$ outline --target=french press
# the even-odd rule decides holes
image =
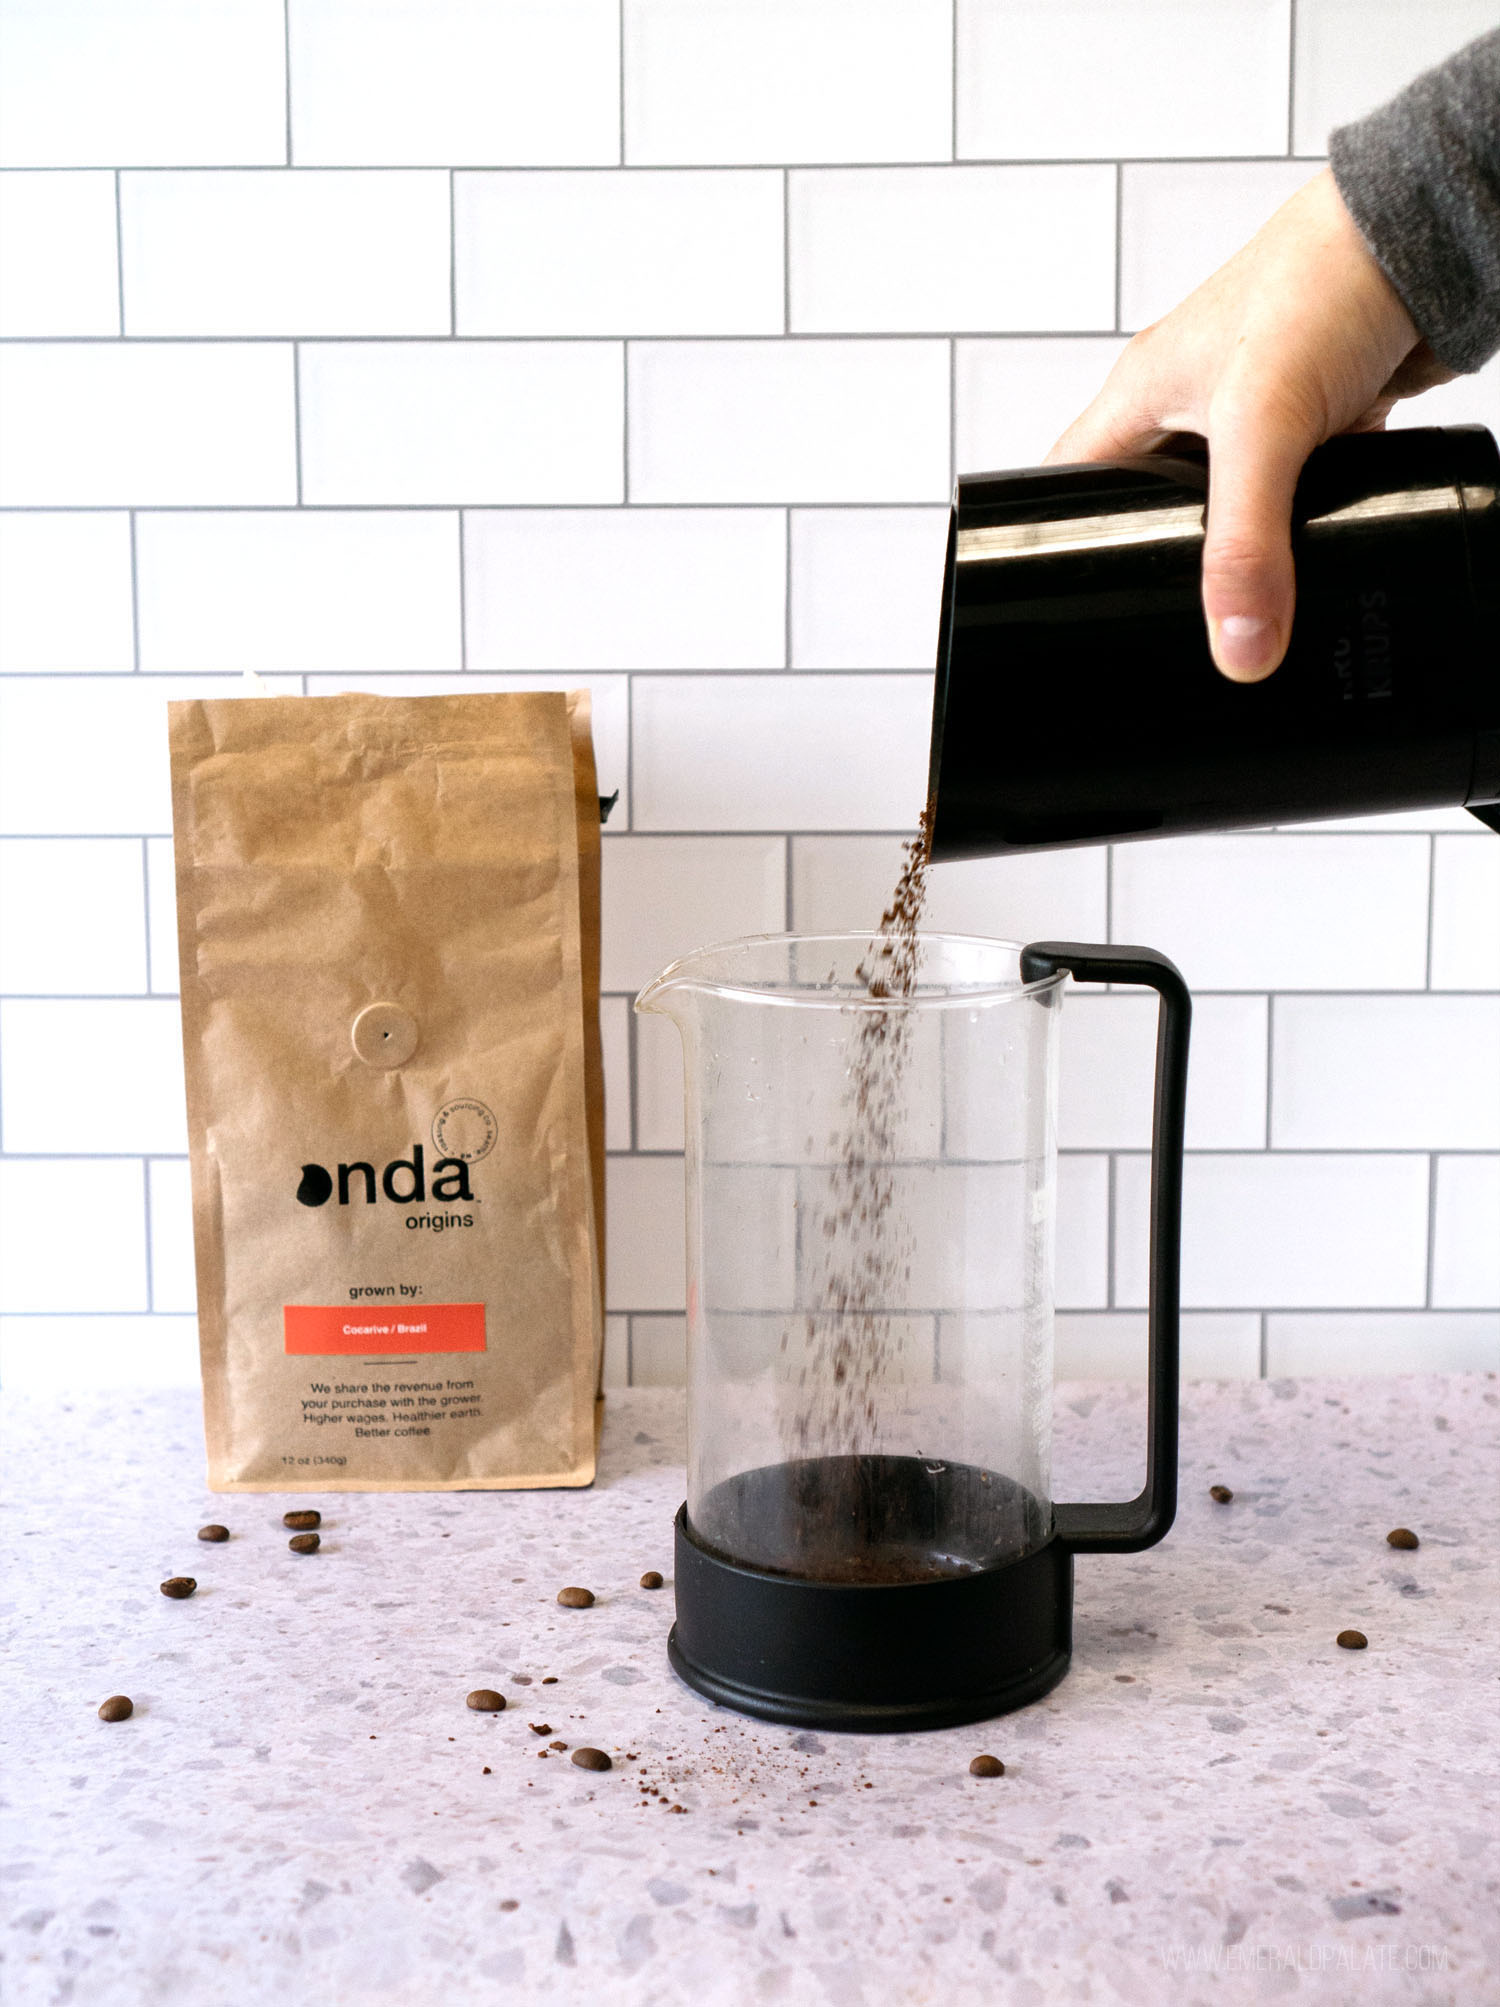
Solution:
[[[686,1094],[688,1477],[675,1535],[676,1619],[668,1650],[679,1676],[713,1700],[777,1721],[844,1729],[893,1730],[954,1725],[1019,1707],[1051,1689],[1069,1666],[1074,1554],[1148,1548],[1171,1526],[1176,1501],[1179,1223],[1189,998],[1173,964],[1148,949],[925,936],[911,996],[872,998],[865,977],[868,935],[759,937],[704,949],[671,965],[637,997],[636,1009],[670,1016],[683,1036]],[[1050,1483],[1056,1074],[1060,1009],[1069,972],[1081,980],[1150,986],[1160,1000],[1151,1198],[1147,1476],[1129,1504],[1053,1503]]]

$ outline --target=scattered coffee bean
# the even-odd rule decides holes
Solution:
[[[556,1600],[562,1606],[573,1608],[587,1608],[594,1604],[595,1598],[592,1592],[585,1588],[574,1586],[566,1586],[558,1592]]]
[[[1001,1760],[990,1754],[981,1754],[972,1759],[969,1768],[970,1774],[979,1777],[998,1777],[1004,1775],[1005,1767]]]
[[[559,1683],[556,1676],[546,1676],[540,1681],[543,1685]]]
[[[552,1734],[551,1724],[546,1723],[529,1723],[528,1725],[533,1733],[544,1736]]]
[[[115,1722],[127,1719],[133,1714],[133,1702],[129,1697],[122,1695],[112,1695],[103,1701],[97,1711],[99,1718],[106,1722]]]
[[[493,1774],[490,1766],[483,1766],[482,1774],[487,1775]]]
[[[214,1523],[202,1526],[198,1529],[197,1537],[200,1541],[214,1543],[221,1543],[230,1539],[229,1531],[224,1525]]]
[[[185,1577],[172,1577],[160,1583],[160,1590],[163,1595],[173,1599],[181,1600],[193,1596],[197,1586],[195,1578]]]
[[[1222,1484],[1214,1484],[1209,1489],[1209,1494],[1212,1499],[1221,1504],[1226,1504],[1232,1501],[1234,1494],[1230,1488]]]
[[[317,1529],[321,1524],[321,1512],[314,1509],[302,1509],[285,1512],[282,1522],[287,1529],[297,1531],[308,1531]]]
[[[316,1532],[306,1532],[294,1535],[288,1542],[289,1550],[298,1554],[309,1554],[317,1552],[320,1546],[320,1535]]]
[[[550,1750],[558,1752],[566,1752],[569,1746],[564,1742],[560,1740],[553,1740],[548,1746]]]
[[[524,1674],[516,1674],[512,1676],[512,1683],[523,1685],[528,1685],[532,1683],[532,1676]]]
[[[613,1768],[611,1758],[604,1752],[595,1748],[585,1746],[574,1749],[571,1753],[571,1761],[582,1768],[595,1771],[608,1771]]]
[[[639,1586],[646,1590],[658,1590],[664,1586],[664,1578],[658,1571],[648,1570],[641,1576]]]
[[[491,1689],[476,1689],[466,1695],[466,1705],[470,1710],[488,1712],[504,1711],[507,1703],[503,1695]]]
[[[1399,1526],[1386,1535],[1387,1544],[1393,1548],[1404,1550],[1414,1550],[1420,1546],[1419,1538],[1412,1530]]]
[[[514,1912],[519,1906],[517,1899],[502,1899],[497,1907],[504,1912]]]
[[[1347,1629],[1342,1631],[1337,1635],[1336,1642],[1339,1646],[1353,1650],[1363,1649],[1367,1647],[1368,1639],[1361,1631],[1354,1629]]]

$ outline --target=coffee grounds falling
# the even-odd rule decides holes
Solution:
[[[787,1450],[798,1456],[846,1456],[870,1444],[878,1422],[877,1393],[895,1344],[888,1307],[910,1275],[912,1246],[903,1222],[895,1217],[895,1154],[911,1028],[910,1014],[898,1007],[915,994],[921,950],[919,936],[930,858],[931,807],[922,813],[916,835],[906,843],[896,889],[855,972],[868,1002],[892,1001],[896,1009],[859,1008],[859,1026],[853,1042],[846,1122],[836,1141],[828,1201],[822,1217],[823,1261],[812,1280],[817,1307],[806,1320],[808,1396],[792,1422]]]

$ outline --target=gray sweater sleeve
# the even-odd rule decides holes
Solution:
[[[1459,374],[1477,370],[1500,346],[1500,35],[1500,29],[1480,36],[1365,118],[1335,130],[1329,141],[1330,165],[1345,205],[1419,331],[1442,363]]]

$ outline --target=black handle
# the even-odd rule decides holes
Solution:
[[[1141,985],[1157,990],[1160,1000],[1156,1062],[1150,1206],[1147,1465],[1145,1487],[1135,1499],[1118,1503],[1056,1504],[1053,1509],[1055,1536],[1074,1552],[1135,1551],[1154,1545],[1167,1533],[1175,1516],[1177,1483],[1181,1213],[1185,1101],[1191,1009],[1190,995],[1179,971],[1167,957],[1145,947],[1041,942],[1023,948],[1020,971],[1026,983],[1045,979],[1066,968],[1077,980]]]

